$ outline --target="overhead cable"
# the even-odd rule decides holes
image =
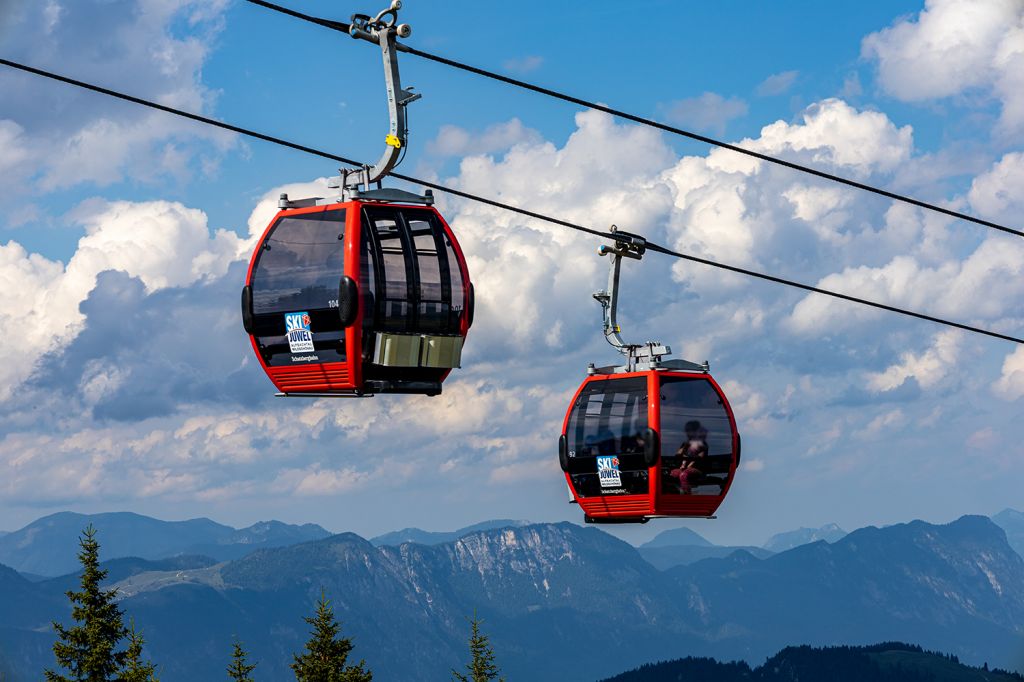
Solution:
[[[396,43],[396,49],[438,63],[560,100],[606,113],[616,117],[751,157],[908,204],[1007,233],[1024,237],[1023,231],[864,183],[772,156],[644,117],[514,78],[421,50],[402,43]],[[314,17],[265,0],[247,0],[247,2],[343,33],[350,32],[348,23]]]
[[[189,119],[201,123],[353,166],[362,166],[360,162],[349,158],[213,119],[117,91],[9,60],[0,58],[0,64],[25,72]],[[1024,339],[882,303],[817,287],[792,280],[683,253],[648,241],[647,248],[662,254],[739,274],[915,318],[967,331],[1024,345]],[[616,234],[591,228],[558,218],[404,174],[390,173],[391,177],[449,194],[592,235],[615,242]]]

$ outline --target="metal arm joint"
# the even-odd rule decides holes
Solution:
[[[398,11],[402,5],[401,0],[392,0],[388,8],[380,12],[374,18],[364,14],[353,14],[349,34],[354,38],[378,44],[381,50],[384,68],[389,116],[389,131],[385,138],[386,147],[380,159],[373,165],[355,169],[342,169],[339,184],[343,192],[364,190],[369,191],[373,183],[379,184],[401,161],[406,149],[408,134],[406,106],[422,96],[408,88],[402,88],[397,57],[402,47],[397,41],[398,37],[405,38],[412,34],[409,24],[398,24]]]
[[[614,225],[609,229],[614,239],[614,245],[601,245],[598,249],[598,255],[611,257],[607,290],[596,292],[593,296],[602,305],[603,332],[608,343],[625,355],[631,364],[639,345],[625,343],[621,335],[621,329],[617,322],[617,312],[621,261],[623,257],[640,260],[646,251],[646,241],[643,237],[622,231]]]
[[[648,341],[642,344],[628,343],[623,340],[617,317],[621,263],[623,258],[641,260],[647,249],[647,241],[641,236],[621,231],[614,225],[609,228],[614,244],[598,246],[599,256],[610,256],[610,264],[607,290],[597,291],[593,296],[602,306],[603,332],[607,342],[626,357],[625,367],[591,368],[591,373],[630,372],[640,369],[658,368],[708,372],[707,362],[700,365],[682,360],[662,360],[672,353],[671,348],[656,341]]]

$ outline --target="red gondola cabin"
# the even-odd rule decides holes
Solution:
[[[566,415],[559,447],[560,462],[575,502],[581,506],[588,522],[644,522],[651,517],[712,517],[727,493],[740,458],[740,438],[733,413],[725,395],[709,373],[649,369],[636,372],[593,374],[582,383]]]
[[[242,296],[243,323],[261,366],[282,395],[358,395],[378,393],[418,393],[436,396],[451,369],[459,367],[463,343],[473,318],[473,292],[464,256],[450,227],[432,206],[354,200],[326,205],[284,209],[273,218],[253,254]]]

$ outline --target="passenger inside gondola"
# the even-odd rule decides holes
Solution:
[[[720,495],[727,484],[732,455],[732,436],[728,416],[723,405],[709,383],[705,381],[669,379],[663,381],[661,389],[661,435],[662,439],[661,490],[663,494],[685,494]]]
[[[708,454],[707,431],[698,421],[688,421],[684,428],[686,437],[676,452],[675,459],[678,466],[670,471],[669,475],[677,480],[680,494],[691,494],[693,487],[702,484],[706,476],[706,466]]]

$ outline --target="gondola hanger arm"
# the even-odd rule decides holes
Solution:
[[[646,349],[652,357],[655,353],[665,355],[671,353],[670,349],[656,342],[651,342],[643,345],[626,343],[621,335],[621,329],[617,322],[617,314],[621,261],[623,257],[637,260],[641,259],[646,250],[646,240],[641,236],[621,231],[613,224],[610,229],[610,235],[614,241],[611,245],[605,244],[598,246],[598,255],[610,257],[608,284],[607,289],[594,293],[593,297],[601,304],[603,316],[603,332],[607,342],[628,358],[628,363],[632,366],[640,349]]]
[[[607,342],[626,357],[626,365],[621,368],[602,368],[613,372],[655,368],[671,368],[689,371],[708,372],[708,363],[698,364],[683,360],[663,360],[673,352],[670,347],[657,341],[648,341],[642,344],[628,343],[622,338],[617,319],[621,264],[623,258],[641,260],[648,247],[648,242],[644,237],[619,230],[617,226],[612,225],[608,234],[613,243],[598,246],[598,255],[610,257],[608,284],[607,290],[595,292],[593,296],[602,306],[604,336]],[[592,372],[602,372],[592,367]]]
[[[354,170],[343,170],[337,184],[344,192],[350,188],[357,189],[361,186],[368,191],[372,183],[378,183],[398,165],[407,145],[408,131],[406,106],[422,96],[408,88],[402,88],[397,55],[399,48],[397,37],[405,38],[411,35],[412,30],[409,24],[398,24],[398,11],[402,5],[401,0],[393,0],[388,8],[380,12],[373,18],[364,14],[353,14],[348,31],[351,37],[380,45],[383,61],[389,119],[389,129],[385,139],[385,149],[380,158],[373,166],[367,166]]]

